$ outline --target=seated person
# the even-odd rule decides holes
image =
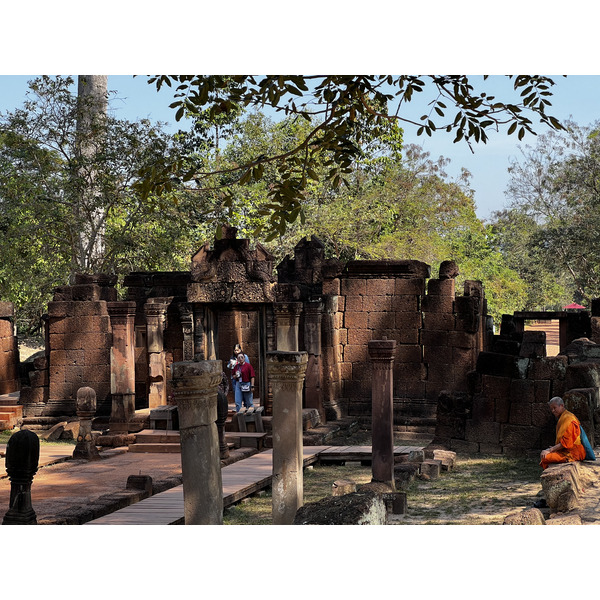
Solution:
[[[540,464],[544,470],[549,464],[570,462],[577,461],[583,461],[586,456],[586,451],[581,441],[580,430],[580,423],[576,416],[565,408],[562,398],[557,396],[552,398],[549,402],[550,410],[557,419],[556,432],[556,440],[555,445],[542,451],[540,456],[541,460]]]

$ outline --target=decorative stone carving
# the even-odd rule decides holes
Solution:
[[[9,507],[3,519],[3,525],[26,525],[37,524],[36,514],[31,504],[31,485],[38,468],[39,456],[39,439],[36,434],[28,430],[21,430],[12,435],[9,439],[6,449],[5,467],[11,483]]]
[[[96,460],[100,458],[92,432],[92,421],[96,412],[96,395],[95,390],[90,387],[83,387],[78,389],[76,402],[77,410],[77,415],[79,419],[79,430],[77,438],[77,444],[73,452],[73,458],[92,460]]]

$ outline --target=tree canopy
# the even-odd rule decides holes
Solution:
[[[169,192],[182,183],[202,192],[218,192],[225,207],[236,201],[230,185],[232,178],[238,185],[261,181],[267,164],[274,164],[280,173],[268,189],[269,240],[283,234],[287,226],[305,214],[303,200],[311,183],[326,180],[337,188],[353,171],[353,163],[360,154],[365,138],[377,138],[390,123],[416,126],[418,134],[430,135],[440,130],[455,134],[455,143],[463,140],[468,144],[487,141],[489,132],[505,127],[509,135],[516,133],[520,140],[528,132],[535,133],[534,118],[554,129],[560,129],[560,122],[549,113],[552,79],[542,76],[510,76],[517,97],[515,101],[498,99],[484,91],[476,91],[471,79],[465,75],[413,76],[247,76],[160,75],[149,78],[149,82],[160,89],[164,86],[174,87],[175,99],[172,105],[176,119],[203,114],[212,120],[247,108],[269,109],[285,116],[306,120],[310,125],[294,147],[282,151],[274,150],[269,153],[255,153],[236,165],[208,168],[206,164],[192,165],[183,159],[165,160],[145,170],[140,186],[142,194]],[[433,93],[428,112],[416,121],[404,116],[403,110],[413,97],[428,89]],[[214,174],[229,175],[229,181],[214,182]]]

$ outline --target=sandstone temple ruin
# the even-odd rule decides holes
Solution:
[[[251,248],[248,240],[238,239],[234,228],[226,228],[224,237],[200,248],[191,260],[189,272],[134,272],[123,278],[126,300],[117,300],[116,277],[107,275],[78,275],[74,285],[57,288],[45,318],[45,351],[31,361],[19,364],[11,304],[0,303],[0,395],[20,391],[18,403],[22,408],[22,428],[46,428],[65,417],[75,417],[77,389],[89,385],[97,394],[97,419],[113,432],[134,432],[140,430],[139,415],[158,407],[173,405],[170,364],[186,360],[222,360],[225,365],[236,342],[240,342],[256,371],[256,394],[267,415],[272,414],[273,397],[266,367],[266,353],[273,350],[306,351],[309,356],[303,391],[303,407],[317,410],[322,421],[334,421],[348,415],[368,425],[371,418],[371,366],[368,355],[368,341],[382,339],[397,340],[393,366],[394,428],[409,435],[428,434],[451,449],[510,454],[543,447],[554,437],[554,421],[546,405],[552,395],[563,394],[592,435],[599,424],[600,342],[600,303],[594,303],[591,311],[506,314],[496,335],[480,281],[466,281],[463,289],[456,289],[457,266],[448,260],[433,277],[429,265],[415,260],[341,261],[324,258],[324,248],[317,238],[303,240],[279,265],[262,245]],[[526,320],[552,318],[560,322],[560,354],[547,357],[544,333],[525,331]]]

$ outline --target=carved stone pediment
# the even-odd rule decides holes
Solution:
[[[191,282],[188,287],[188,302],[250,302],[254,303],[269,302],[274,300],[273,256],[261,244],[257,244],[255,249],[250,249],[249,240],[236,238],[236,228],[224,228],[224,238],[215,240],[213,250],[207,242],[193,255],[191,262]]]

